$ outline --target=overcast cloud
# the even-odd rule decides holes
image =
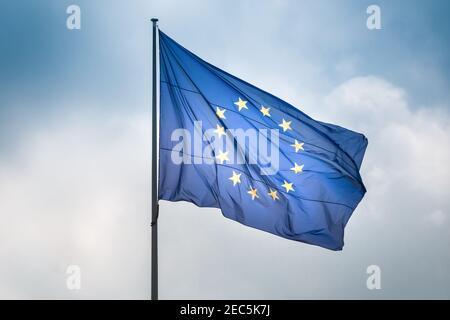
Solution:
[[[2,4],[0,63],[0,205],[0,298],[89,298],[149,298],[150,286],[150,103],[149,17],[159,16],[161,29],[206,60],[284,99],[316,119],[331,122],[364,133],[370,141],[361,171],[368,192],[346,227],[345,248],[339,253],[283,239],[239,224],[223,217],[217,209],[198,208],[191,204],[160,202],[160,297],[164,299],[181,298],[229,299],[252,298],[288,299],[333,298],[450,298],[450,148],[450,125],[448,40],[448,20],[438,12],[448,12],[448,2],[377,1],[382,9],[383,30],[370,32],[365,26],[367,1],[229,1],[163,1],[144,1],[113,3],[102,1],[77,1],[82,10],[82,31],[65,30],[65,8],[72,3],[44,1],[40,4]],[[82,273],[82,290],[71,291],[66,288],[66,266],[80,265]],[[366,267],[375,264],[382,270],[382,290],[366,289]]]

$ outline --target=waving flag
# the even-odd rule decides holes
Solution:
[[[363,135],[338,126],[314,120],[293,106],[270,94],[202,60],[160,31],[160,82],[159,199],[171,201],[189,201],[201,207],[213,207],[220,208],[224,216],[244,224],[285,238],[336,250],[342,250],[345,225],[366,192],[359,172],[368,141]]]

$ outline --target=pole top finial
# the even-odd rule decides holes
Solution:
[[[159,20],[157,18],[153,18],[150,20],[154,23],[155,23]]]

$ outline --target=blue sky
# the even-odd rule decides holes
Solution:
[[[0,281],[0,297],[106,297],[146,297],[149,288],[148,225],[150,102],[150,17],[158,17],[161,30],[209,62],[286,100],[314,118],[346,126],[368,135],[369,147],[362,173],[369,192],[349,224],[345,251],[337,255],[270,237],[229,222],[215,209],[198,209],[188,204],[162,204],[161,228],[162,298],[385,298],[450,297],[450,277],[444,272],[450,265],[448,228],[450,206],[446,192],[450,175],[444,165],[449,158],[450,71],[448,1],[197,1],[11,1],[0,4],[0,191],[0,211],[9,222],[0,231],[5,240],[0,247],[0,258],[15,253],[32,268],[16,267],[0,272],[8,281]],[[86,270],[88,287],[78,293],[68,292],[63,285],[66,265],[79,262]],[[365,289],[365,267],[378,263],[386,276],[386,285],[379,293]],[[382,30],[366,29],[366,7],[375,3],[381,7]],[[81,7],[81,30],[66,29],[66,7],[75,3]],[[272,253],[288,265],[279,265],[270,258]],[[38,258],[30,251],[42,250],[43,256]],[[135,248],[133,257],[125,243]],[[222,290],[208,288],[210,282]],[[230,239],[237,239],[239,245],[230,243]],[[110,284],[112,278],[119,283],[114,286]],[[39,238],[39,230],[48,230]],[[408,283],[412,276],[418,283]]]
[[[309,86],[305,73],[314,71],[320,75],[323,90],[327,90],[348,77],[358,74],[376,74],[413,92],[411,98],[420,104],[429,103],[442,104],[448,100],[449,62],[448,54],[449,46],[447,39],[450,22],[445,18],[450,6],[446,1],[396,1],[377,1],[382,8],[382,31],[370,32],[364,27],[367,16],[365,10],[371,1],[345,1],[338,3],[327,1],[278,1],[257,3],[250,1],[205,2],[195,1],[185,5],[172,0],[159,4],[155,2],[110,3],[103,1],[79,1],[83,17],[82,31],[70,32],[65,27],[66,14],[60,15],[71,2],[63,1],[45,1],[37,3],[22,1],[2,5],[1,33],[2,41],[1,59],[3,99],[13,101],[26,91],[29,98],[47,99],[50,93],[53,97],[89,96],[95,99],[129,99],[136,96],[130,92],[142,82],[143,73],[148,72],[148,52],[149,30],[144,30],[150,15],[159,16],[161,28],[197,53],[224,68],[235,69],[224,53],[240,56],[242,60],[263,60],[272,59],[273,68],[287,65],[296,68],[295,60],[307,60],[312,70],[298,70],[297,78],[303,86]],[[254,52],[262,47],[265,52]]]

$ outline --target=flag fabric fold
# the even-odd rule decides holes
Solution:
[[[368,141],[362,134],[334,125],[316,121],[288,103],[206,62],[180,45],[160,31],[159,35],[160,57],[160,127],[159,150],[159,199],[171,201],[187,201],[202,207],[215,207],[221,209],[224,216],[246,225],[289,239],[336,250],[342,250],[345,226],[366,191],[359,172]]]

